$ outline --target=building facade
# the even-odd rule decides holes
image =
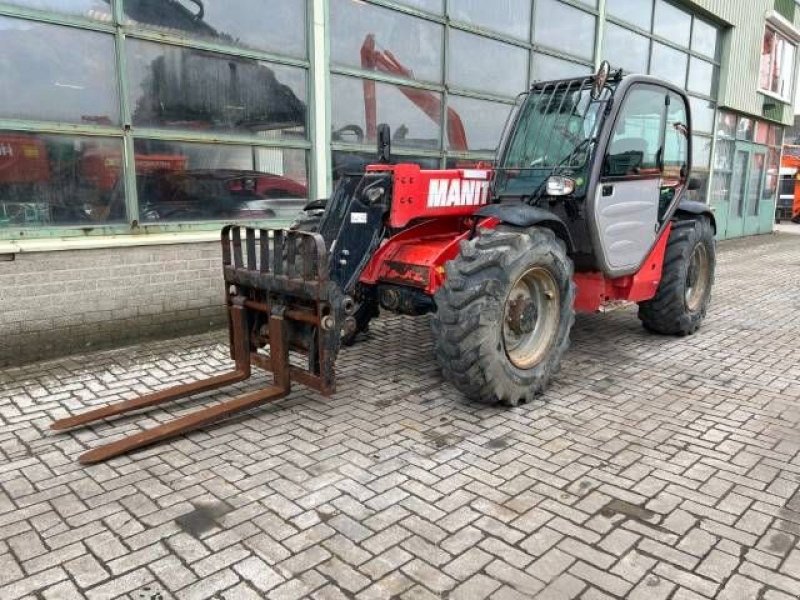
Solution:
[[[491,161],[516,96],[534,81],[589,74],[604,60],[627,71],[650,73],[681,85],[690,93],[694,127],[694,173],[704,184],[693,196],[714,206],[722,239],[772,230],[783,128],[792,122],[800,15],[794,0],[183,0],[0,0],[0,329],[0,365],[118,343],[148,335],[169,335],[221,325],[222,291],[215,240],[221,223],[240,220],[268,227],[286,225],[306,200],[328,196],[339,173],[365,164],[373,155],[378,122],[392,126],[395,158],[433,168]]]

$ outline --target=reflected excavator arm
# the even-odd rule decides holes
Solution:
[[[368,34],[361,48],[361,63],[363,69],[380,71],[388,74],[402,77],[413,78],[413,72],[407,68],[388,50],[378,50],[374,34]],[[442,103],[440,98],[435,94],[429,91],[407,86],[397,85],[398,89],[412,102],[437,124],[441,123],[442,109]],[[468,147],[465,129],[459,114],[451,108],[447,109],[447,132],[450,150],[467,151]],[[367,132],[367,139],[376,139],[377,133],[376,82],[369,80],[363,80]]]

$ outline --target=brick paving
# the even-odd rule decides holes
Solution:
[[[49,433],[51,419],[95,405],[220,372],[229,366],[222,333],[81,356],[3,371],[0,394],[0,598],[183,600],[195,599],[478,598],[632,598],[688,600],[699,598],[787,600],[800,596],[800,238],[780,235],[722,244],[714,303],[706,326],[695,337],[679,339],[651,336],[642,330],[632,308],[578,318],[564,368],[543,400],[512,410],[467,405],[437,374],[426,319],[384,318],[374,324],[369,338],[340,356],[340,392],[328,401],[299,387],[285,402],[108,463],[84,468],[74,460],[86,448],[257,386],[261,378],[160,410],[65,434]]]

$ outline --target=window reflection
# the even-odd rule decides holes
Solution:
[[[304,138],[306,128],[306,75],[303,69],[284,66],[185,48],[131,40],[128,44],[129,51],[128,62],[130,102],[134,125],[143,126],[250,133],[269,138]]]
[[[330,7],[331,28],[331,61],[337,64],[385,73],[393,76],[426,81],[442,82],[442,40],[444,28],[440,25],[418,18],[380,7],[349,0],[332,0]]]
[[[690,97],[690,101],[692,122],[692,126],[695,131],[713,133],[714,111],[714,105],[711,101]]]
[[[530,0],[496,0],[489,2],[482,0],[451,0],[449,6],[449,13],[451,18],[479,27],[493,30],[510,35],[514,37],[527,40],[529,36],[531,5]]]
[[[460,151],[466,150],[477,152],[493,154],[496,150],[506,120],[511,109],[511,105],[504,104],[456,96],[449,96],[448,101],[449,105],[460,117],[464,124],[466,132],[467,147],[463,148],[453,140],[449,141],[448,149]]]
[[[782,97],[787,97],[791,94],[796,47],[780,34],[770,28],[766,28],[763,40],[761,56],[759,83],[762,90],[774,93]]]
[[[437,14],[442,14],[444,0],[396,0],[399,4],[403,4],[429,12]]]
[[[512,97],[525,90],[527,77],[526,73],[528,66],[528,51],[524,49],[477,35],[457,30],[450,30],[450,50],[447,79],[449,83],[464,89],[477,89],[500,95]],[[496,73],[502,64],[502,76],[486,76]]]
[[[690,40],[691,24],[691,15],[683,11],[664,0],[656,0],[655,13],[653,20],[653,33],[662,37],[678,45],[683,46],[688,48]]]
[[[589,60],[594,57],[595,31],[595,17],[590,14],[562,3],[555,0],[538,0],[536,9],[534,29],[534,42]]]
[[[649,32],[651,28],[652,11],[653,5],[652,0],[607,0],[607,5],[606,9],[609,15],[618,18]]]
[[[212,40],[221,43],[302,57],[306,57],[305,28],[305,0],[236,0],[235,5],[228,0],[124,0],[125,14],[129,25],[153,28],[173,34],[196,38]]]
[[[376,155],[374,152],[370,153],[339,150],[332,151],[332,173],[334,184],[344,175],[363,172],[368,165],[376,163]],[[436,157],[430,157],[409,155],[393,154],[391,158],[391,164],[407,163],[416,164],[423,169],[440,169],[440,159]]]
[[[114,54],[114,39],[112,35],[68,27],[4,17],[0,18],[0,115],[8,118],[104,124],[108,125],[119,123],[119,106]]]
[[[332,140],[337,143],[345,143],[373,145],[376,141],[377,123],[388,123],[392,130],[392,141],[395,146],[440,150],[440,132],[442,116],[442,94],[416,88],[400,86],[343,76],[333,76],[331,80],[332,86]],[[458,137],[457,129],[463,129],[460,119],[451,112],[447,115],[452,138]]]
[[[581,76],[590,74],[592,70],[590,67],[544,54],[534,54],[533,67],[533,73],[532,77],[534,81],[547,81]]]
[[[685,53],[656,42],[652,43],[650,73],[683,88],[686,84],[686,76],[688,57]]]
[[[122,144],[120,140],[99,138],[33,134],[2,131],[0,135],[0,230],[11,227],[43,227],[65,225],[92,226],[126,221],[124,192],[121,178],[122,160]]]
[[[647,73],[649,42],[648,38],[611,23],[607,23],[603,45],[603,58],[611,63],[612,68],[621,68],[629,73]]]
[[[719,33],[716,27],[695,17],[693,25],[691,46],[694,51],[713,59],[717,57],[717,46]]]
[[[710,166],[711,158],[712,138],[704,136],[692,136],[693,166],[699,169],[708,169]]]
[[[710,96],[714,93],[715,69],[713,64],[694,57],[692,57],[690,61],[688,84],[688,88],[690,91]]]
[[[110,0],[5,0],[6,3],[33,9],[44,10],[78,16],[90,19],[104,21],[111,21],[112,17]]]
[[[307,197],[307,176],[305,151],[274,148],[172,142],[138,139],[135,143],[135,159],[141,223],[156,222],[175,222],[205,220],[238,220],[278,218],[289,218],[304,204]]]

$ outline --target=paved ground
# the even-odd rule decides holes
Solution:
[[[467,406],[438,376],[426,322],[392,317],[376,323],[371,338],[341,356],[340,393],[327,401],[301,389],[283,404],[107,464],[83,468],[74,461],[83,448],[171,417],[160,411],[69,434],[47,432],[50,420],[92,405],[221,371],[228,365],[222,335],[198,337],[57,361],[3,372],[0,399],[0,599],[31,598],[241,599],[336,598],[647,598],[791,599],[800,597],[800,239],[783,234],[723,245],[713,310],[702,333],[687,339],[656,338],[641,330],[632,308],[578,319],[564,370],[543,400],[511,411]],[[217,394],[184,403],[175,413],[223,399]]]
[[[775,230],[781,233],[788,233],[793,234],[800,235],[800,224],[796,224],[789,221],[785,221],[775,225]]]

